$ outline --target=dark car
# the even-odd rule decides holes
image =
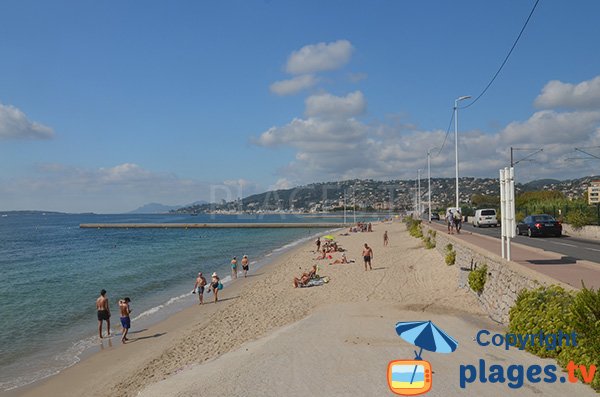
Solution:
[[[560,237],[562,233],[562,227],[561,223],[551,216],[546,214],[541,214],[539,215],[532,215],[528,216],[521,222],[517,224],[516,233],[519,235],[526,234],[530,237],[537,236],[555,236]]]
[[[438,220],[439,222],[440,218],[440,217],[438,213],[434,212],[432,212],[431,216],[431,220]]]

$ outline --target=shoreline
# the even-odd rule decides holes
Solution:
[[[0,391],[0,396],[16,396],[25,395],[64,373],[69,370],[106,351],[115,350],[120,347],[120,326],[117,318],[112,327],[113,334],[108,338],[98,339],[97,335],[74,341],[73,346],[83,343],[87,345],[94,344],[85,348],[82,352],[77,354],[73,363],[63,368],[57,370],[33,381],[9,390]],[[189,295],[187,292],[179,296],[174,296],[159,305],[161,309],[154,311],[158,307],[153,307],[132,317],[132,328],[129,336],[135,335],[137,339],[148,338],[144,333],[150,329],[155,328],[164,322],[174,321],[174,317],[181,313],[197,307],[198,300],[196,295],[187,302],[176,302],[181,298]],[[309,245],[318,235],[333,233],[340,229],[327,229],[289,242],[281,246],[275,247],[266,252],[255,261],[251,261],[251,270],[248,274],[248,280],[260,274],[261,270],[277,261],[280,257],[290,253],[306,244]],[[231,279],[231,274],[223,271],[222,281],[228,291],[238,282],[244,281],[243,274],[240,269],[237,279]],[[212,294],[205,294],[204,301],[212,304]],[[173,307],[168,307],[170,301],[175,301]]]
[[[191,307],[148,329],[133,330],[132,341],[123,347],[106,349],[40,384],[12,395],[35,396],[100,396],[109,395],[150,397],[210,395],[215,394],[231,396],[384,395],[389,392],[385,379],[385,369],[389,360],[412,359],[414,346],[396,336],[395,325],[398,321],[432,320],[457,340],[460,346],[453,355],[428,353],[424,359],[431,361],[436,379],[432,396],[458,395],[462,392],[456,376],[459,363],[476,363],[480,358],[495,362],[517,362],[526,365],[539,365],[541,359],[526,352],[480,347],[473,338],[481,328],[503,332],[480,308],[474,294],[458,287],[456,268],[445,264],[442,255],[436,250],[426,250],[420,240],[410,237],[403,222],[373,224],[373,233],[335,234],[336,241],[344,247],[348,258],[357,260],[354,264],[328,265],[328,261],[315,261],[314,242],[307,241],[279,256],[251,276],[222,290],[222,303]],[[596,395],[587,385],[548,383],[527,385],[518,395],[530,396]],[[329,277],[329,283],[311,288],[293,288],[291,279],[317,263],[320,275]],[[508,390],[506,384],[474,383],[467,390],[474,395],[502,395]],[[374,248],[373,269],[365,272],[361,255],[364,242]],[[383,231],[388,231],[390,246],[384,249],[382,242]]]

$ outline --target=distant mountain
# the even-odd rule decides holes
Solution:
[[[522,191],[536,191],[544,188],[544,186],[556,185],[561,183],[561,181],[560,180],[552,179],[539,179],[541,180],[536,180],[526,183],[522,185]]]
[[[392,180],[384,181],[356,179],[323,183],[315,183],[288,189],[283,189],[256,194],[235,201],[207,204],[198,204],[178,208],[174,213],[206,213],[271,212],[296,211],[303,212],[340,211],[343,207],[352,208],[355,204],[358,209],[370,211],[409,210],[415,208],[418,180]],[[528,191],[543,190],[552,190],[561,192],[569,199],[581,198],[592,180],[600,180],[598,176],[587,176],[582,178],[567,180],[544,179],[529,182],[525,184],[517,183],[515,189],[517,194]],[[460,203],[470,204],[474,195],[496,197],[500,195],[498,178],[484,178],[462,177],[459,182]],[[432,207],[445,208],[451,205],[455,200],[455,178],[431,178],[431,193]],[[428,196],[427,191],[427,179],[422,177],[420,185],[422,205],[426,205]]]
[[[204,205],[209,203],[201,200],[190,204],[185,205],[181,205],[171,206],[158,203],[149,203],[142,206],[128,213],[132,214],[148,214],[167,213],[171,211],[176,210],[183,207],[188,207],[196,205]]]

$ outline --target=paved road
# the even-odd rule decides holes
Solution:
[[[536,237],[532,238],[525,236],[516,236],[513,241],[525,245],[553,252],[559,253],[565,256],[565,261],[586,260],[600,264],[600,242],[578,239],[571,237],[563,236],[559,238],[555,237]],[[477,228],[465,223],[463,229],[470,232],[494,237],[500,239],[501,228],[487,227]],[[441,220],[438,224],[445,224]]]

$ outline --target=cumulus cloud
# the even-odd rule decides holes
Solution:
[[[29,120],[23,112],[14,106],[0,104],[0,140],[5,139],[30,139],[35,140],[54,138],[54,131],[49,127],[39,123]]]
[[[385,122],[373,121],[366,123],[356,118],[366,110],[367,102],[362,93],[358,91],[340,97],[325,93],[309,97],[305,102],[304,117],[298,117],[283,125],[273,127],[264,132],[255,140],[255,144],[267,147],[287,146],[295,150],[295,158],[278,171],[281,180],[293,180],[302,183],[357,178],[392,179],[415,179],[417,168],[427,169],[427,150],[444,143],[445,131],[436,130],[430,131],[421,129],[402,116],[387,118]],[[543,152],[534,156],[531,162],[519,163],[518,173],[522,181],[545,177],[566,178],[590,174],[589,164],[564,162],[574,147],[600,146],[600,110],[580,110],[572,111],[541,110],[534,113],[526,120],[514,121],[496,131],[463,131],[459,139],[460,175],[479,177],[497,177],[498,169],[509,165],[509,146],[543,148]],[[432,150],[431,166],[433,177],[452,177],[454,173],[454,150],[453,139],[448,139],[442,151]]]
[[[351,43],[346,40],[340,40],[329,43],[322,42],[317,44],[307,45],[296,51],[292,52],[288,59],[286,67],[287,72],[294,75],[311,73],[338,69],[345,65],[350,59],[354,49]]]
[[[600,107],[600,75],[590,80],[584,81],[578,84],[570,84],[555,80],[548,82],[544,87],[540,95],[536,98],[534,103],[537,108],[560,108],[583,109],[597,108]]]
[[[545,110],[534,113],[526,122],[511,122],[500,134],[502,141],[508,144],[512,144],[525,141],[536,144],[555,143],[571,144],[571,143],[584,141],[588,139],[600,121],[600,111],[557,112],[550,110]]]
[[[282,96],[295,94],[301,91],[311,87],[317,83],[317,79],[312,75],[309,74],[305,75],[297,76],[293,78],[288,80],[284,80],[275,82],[270,85],[270,91],[278,95]]]
[[[305,102],[306,106],[306,115],[312,117],[350,117],[359,115],[365,112],[367,104],[363,94],[359,91],[350,93],[344,97],[340,97],[325,93],[308,97]]]

